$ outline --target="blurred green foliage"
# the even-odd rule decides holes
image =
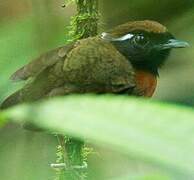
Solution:
[[[75,9],[72,5],[64,9],[60,6],[64,3],[64,0],[55,1],[49,0],[8,0],[0,2],[0,21],[1,25],[0,32],[0,73],[0,103],[4,97],[13,92],[18,88],[22,86],[22,83],[14,84],[9,81],[9,76],[17,69],[42,53],[48,50],[61,45],[65,43],[67,38],[65,30],[69,22],[70,17],[74,14]],[[193,79],[194,67],[194,25],[193,21],[194,17],[194,0],[162,0],[124,0],[120,1],[106,0],[107,1],[100,0],[101,18],[101,31],[130,20],[145,19],[150,19],[157,20],[166,25],[177,38],[188,41],[192,46],[187,49],[174,51],[169,59],[168,63],[161,69],[158,88],[154,98],[159,100],[185,104],[193,106],[194,102],[194,77]],[[55,162],[55,148],[57,141],[55,137],[42,133],[27,132],[14,125],[8,125],[0,130],[0,169],[1,179],[14,180],[54,179],[54,172],[50,169],[49,164]],[[169,174],[165,168],[161,171],[162,168],[152,163],[144,162],[127,155],[116,152],[117,150],[125,151],[124,147],[113,150],[116,144],[109,144],[105,145],[109,140],[104,142],[104,148],[100,147],[96,148],[99,153],[90,156],[90,168],[89,179],[118,179],[116,176],[120,177],[119,179],[173,179]],[[166,150],[169,150],[172,136],[178,138],[182,138],[181,143],[177,138],[175,145],[181,154],[175,152],[174,155],[176,159],[177,166],[182,166],[187,163],[192,166],[189,159],[193,147],[192,136],[193,125],[190,118],[184,117],[185,121],[177,121],[177,117],[182,116],[181,108],[177,116],[171,117],[171,120],[157,120],[161,115],[167,114],[167,110],[154,112],[150,124],[142,124],[142,129],[147,128],[145,138],[154,138],[153,144],[157,145],[159,150],[161,137],[170,138]],[[159,129],[148,128],[148,126],[158,122]],[[96,122],[100,114],[96,111],[91,114],[96,116]],[[109,138],[112,143],[118,143],[114,137]],[[92,141],[97,142],[98,138],[103,136],[96,136]],[[172,130],[172,134],[164,134]],[[77,132],[81,132],[80,125]],[[154,137],[155,132],[160,135]],[[129,147],[132,142],[126,143]],[[120,105],[120,111],[124,107]],[[90,133],[96,133],[95,129]],[[92,137],[89,133],[87,138]],[[103,124],[104,129],[107,126]],[[102,144],[101,140],[98,145]],[[172,160],[173,156],[169,156]],[[189,131],[186,130],[190,127]]]
[[[136,159],[156,167],[160,173],[165,173],[167,177],[175,179],[194,179],[194,163],[193,152],[194,148],[193,144],[194,132],[193,133],[194,125],[194,110],[191,108],[155,103],[148,100],[144,100],[133,98],[127,98],[124,96],[82,96],[70,96],[63,98],[62,97],[28,105],[21,105],[17,107],[6,110],[2,112],[3,117],[0,116],[0,122],[2,118],[15,120],[17,122],[30,122],[50,132],[57,132],[61,134],[67,134],[71,136],[88,140],[94,144],[110,147],[112,149],[125,154],[134,159]],[[136,174],[132,173],[137,176],[140,174],[136,170]],[[143,172],[146,170],[142,168],[141,171]],[[131,177],[130,173],[127,177]],[[122,112],[120,109],[122,106]]]

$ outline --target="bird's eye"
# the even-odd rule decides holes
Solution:
[[[137,35],[132,38],[134,39],[132,39],[134,44],[138,46],[144,46],[148,44],[149,43],[149,39],[145,36],[141,35]]]

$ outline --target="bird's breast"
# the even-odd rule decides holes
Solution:
[[[135,74],[136,74],[135,78],[136,82],[136,94],[142,96],[148,97],[152,97],[153,93],[154,94],[157,84],[157,77],[152,74],[148,72],[138,70],[137,69]]]

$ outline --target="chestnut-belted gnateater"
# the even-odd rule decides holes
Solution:
[[[45,98],[56,96],[61,96],[74,93],[91,93],[100,94],[104,93],[123,94],[150,97],[153,95],[157,84],[158,70],[165,62],[173,48],[183,48],[188,46],[188,43],[183,41],[178,40],[168,31],[166,27],[155,21],[146,20],[144,21],[132,21],[116,27],[109,31],[97,36],[84,39],[47,52],[23,67],[14,73],[10,78],[14,81],[26,80],[31,79],[25,86],[10,96],[2,103],[1,108],[3,109],[15,105],[19,103],[35,101]]]

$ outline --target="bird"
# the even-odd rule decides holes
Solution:
[[[39,101],[37,100],[58,96],[63,96],[71,94],[84,94],[88,93],[99,94],[117,94],[135,96],[152,97],[155,91],[157,84],[157,80],[159,76],[159,70],[165,63],[169,56],[172,49],[177,48],[184,48],[190,46],[187,42],[176,39],[168,30],[166,27],[158,22],[150,20],[146,20],[142,21],[131,21],[113,28],[96,36],[83,39],[62,46],[43,54],[18,70],[9,78],[14,82],[27,80],[25,86],[5,99],[1,105],[0,108],[4,109],[21,103]]]

